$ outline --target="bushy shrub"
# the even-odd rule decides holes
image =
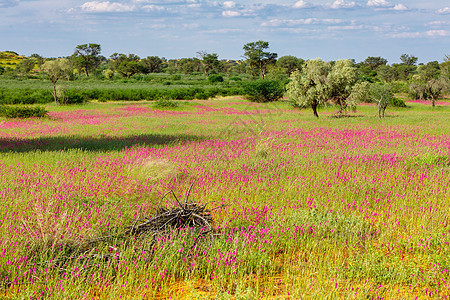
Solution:
[[[38,118],[45,117],[48,113],[48,112],[45,108],[37,106],[36,107],[22,106],[4,105],[0,105],[0,116],[2,116],[8,118],[21,118],[40,117]]]
[[[243,82],[243,91],[247,99],[254,102],[264,103],[279,100],[283,95],[283,87],[281,82],[277,80],[257,80],[253,81]]]
[[[218,74],[213,74],[208,77],[208,81],[212,83],[221,82],[223,82],[224,81],[223,76],[222,76]]]
[[[242,78],[241,78],[237,76],[232,76],[234,77],[230,77],[229,80],[234,81],[242,81]]]
[[[172,100],[170,100],[165,98],[161,98],[161,99],[155,102],[153,106],[156,108],[162,109],[167,108],[176,108],[178,107],[178,103]]]
[[[64,95],[63,100],[64,98],[64,103],[62,104],[80,104],[84,102],[84,98],[82,93],[80,91],[68,89],[64,91]]]
[[[209,97],[208,93],[207,93],[203,91],[201,92],[199,92],[194,95],[194,98],[200,100],[204,100],[209,99]]]
[[[404,101],[401,99],[394,97],[393,97],[390,102],[390,105],[394,107],[403,107],[403,108],[407,107]]]

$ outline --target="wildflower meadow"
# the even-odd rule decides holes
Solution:
[[[317,120],[309,110],[294,109],[283,101],[268,104],[250,103],[237,96],[205,100],[179,101],[178,108],[156,109],[150,101],[90,103],[72,106],[44,105],[49,112],[47,118],[0,119],[0,299],[448,299],[450,295],[450,103],[440,100],[435,108],[423,101],[409,101],[406,108],[388,108],[385,119],[378,119],[375,105],[362,105],[347,117],[334,118],[335,107],[323,107]],[[151,219],[161,207],[176,207],[187,198],[211,211],[211,228],[182,227],[156,235],[128,237],[123,233],[132,231],[138,220]]]

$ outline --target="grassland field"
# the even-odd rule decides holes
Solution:
[[[0,299],[448,299],[450,295],[450,100],[439,101],[436,108],[422,101],[407,101],[408,108],[388,108],[386,118],[379,119],[374,105],[361,105],[346,118],[334,118],[336,107],[330,106],[319,110],[320,119],[314,118],[311,111],[294,109],[284,101],[267,104],[252,103],[236,96],[203,100],[182,101],[176,109],[155,109],[150,101],[91,103],[72,106],[45,104],[50,116],[40,119],[0,119]],[[159,206],[169,208],[178,206],[174,196],[161,197],[169,190],[182,199],[192,184],[189,200],[212,209],[213,230],[209,232],[203,228],[182,228],[159,235],[124,239],[123,232],[142,218],[154,216]],[[87,241],[95,241],[94,246],[87,247]]]

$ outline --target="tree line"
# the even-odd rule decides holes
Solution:
[[[371,99],[379,104],[380,117],[386,107],[385,103],[394,101],[392,96],[393,92],[406,92],[414,99],[431,99],[434,107],[436,99],[449,90],[450,70],[450,55],[445,56],[443,62],[433,61],[423,64],[417,64],[418,58],[412,55],[404,54],[399,57],[401,62],[389,65],[387,59],[369,56],[365,61],[343,60],[325,62],[320,59],[304,60],[291,55],[279,57],[277,53],[269,51],[269,42],[259,40],[243,45],[243,60],[220,60],[218,54],[199,51],[195,57],[169,60],[155,56],[149,56],[142,58],[135,54],[114,53],[108,58],[101,55],[101,45],[93,43],[77,45],[72,55],[60,59],[44,58],[36,53],[24,59],[13,69],[0,67],[0,74],[16,76],[28,76],[37,70],[46,74],[53,85],[53,94],[56,102],[58,97],[56,85],[59,80],[70,80],[80,76],[113,79],[117,77],[130,78],[137,74],[163,73],[174,74],[203,74],[207,80],[214,74],[248,74],[251,79],[266,80],[266,85],[277,86],[267,81],[274,80],[286,85],[287,93],[295,104],[301,107],[310,106],[317,117],[317,107],[330,100],[338,104],[341,113],[350,108],[361,98]],[[260,91],[266,89],[259,86]],[[264,97],[259,99],[269,99]]]

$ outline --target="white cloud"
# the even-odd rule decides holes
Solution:
[[[237,4],[233,1],[225,1],[223,4],[224,7],[230,9],[235,7],[236,5]]]
[[[440,9],[436,11],[436,13],[441,14],[450,14],[450,7],[446,7],[441,9]]]
[[[324,19],[312,18],[308,18],[306,19],[272,19],[268,21],[262,23],[261,26],[272,27],[289,26],[306,25],[327,24],[341,24],[347,22],[347,21],[340,19]]]
[[[241,15],[241,13],[236,11],[228,10],[227,11],[223,11],[222,14],[222,16],[229,17],[236,17]]]
[[[87,2],[80,6],[83,11],[90,12],[129,12],[134,10],[135,9],[135,5],[130,5],[118,3],[112,3],[108,1],[101,2],[99,1],[94,1],[90,2]]]
[[[446,30],[429,30],[431,31],[421,32],[403,32],[389,35],[394,38],[417,38],[432,37],[430,38],[437,37],[445,37],[450,36],[450,31]]]
[[[444,30],[430,30],[425,33],[426,36],[433,37],[443,37],[450,36],[450,31]]]
[[[158,12],[166,10],[164,7],[158,5],[146,5],[142,7],[144,10],[151,11],[160,11]]]
[[[368,0],[367,5],[373,7],[386,7],[391,6],[391,4],[385,0]]]
[[[448,26],[450,25],[450,21],[433,21],[425,24],[426,26],[437,27]]]
[[[292,6],[295,8],[305,8],[311,6],[308,3],[302,0],[298,1]]]
[[[345,2],[345,0],[336,0],[331,4],[331,8],[335,9],[346,8],[351,8],[356,6],[355,2]]]
[[[397,4],[391,9],[393,10],[400,11],[404,11],[409,10],[408,7],[404,6],[406,5],[401,4]]]
[[[328,30],[359,30],[364,29],[364,26],[362,25],[349,25],[347,26],[327,26]]]

